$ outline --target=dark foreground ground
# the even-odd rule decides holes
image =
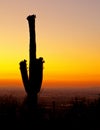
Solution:
[[[58,129],[58,128],[62,130],[64,129],[69,130],[100,130],[100,98],[97,99],[93,101],[89,102],[84,98],[76,98],[71,101],[71,105],[69,106],[63,106],[57,107],[55,101],[52,102],[52,107],[46,107],[42,104],[38,104],[38,105],[34,107],[27,103],[25,98],[22,101],[12,96],[1,96],[0,99],[0,128],[2,128],[4,130],[5,128],[10,129],[33,129],[37,129],[35,130],[42,129]]]

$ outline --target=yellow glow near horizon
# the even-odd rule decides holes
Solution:
[[[70,0],[72,1],[64,0],[61,1],[59,0],[52,1],[48,0],[44,2],[37,0],[18,0],[16,2],[12,0],[9,1],[5,0],[0,2],[1,13],[0,14],[1,18],[0,23],[0,86],[6,85],[11,86],[17,85],[22,87],[22,82],[19,67],[19,61],[26,59],[27,61],[27,68],[29,63],[29,33],[28,24],[26,18],[29,15],[35,13],[36,15],[36,32],[37,54],[37,58],[41,56],[43,57],[45,61],[44,65],[43,76],[43,86],[62,86],[60,85],[69,86],[100,86],[100,35],[100,14],[99,16],[100,8],[99,9],[100,2],[97,0],[93,1],[87,0],[88,1],[80,0]]]

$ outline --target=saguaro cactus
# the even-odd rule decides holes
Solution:
[[[43,77],[43,65],[44,61],[42,57],[36,58],[36,41],[35,26],[35,20],[36,16],[34,15],[30,15],[27,17],[29,28],[30,39],[29,48],[29,74],[27,71],[27,67],[26,60],[21,61],[20,64],[20,68],[22,79],[24,86],[26,92],[28,96],[35,97],[37,97],[37,95],[40,91]]]

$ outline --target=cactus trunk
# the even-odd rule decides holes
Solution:
[[[20,62],[20,69],[23,82],[25,90],[29,97],[35,97],[33,98],[37,99],[37,95],[40,91],[43,77],[43,64],[44,62],[42,57],[41,57],[37,59],[36,56],[36,41],[35,26],[35,20],[36,16],[34,15],[30,15],[27,17],[29,28],[29,34],[30,38],[29,47],[29,78],[28,76],[26,64],[26,60]]]

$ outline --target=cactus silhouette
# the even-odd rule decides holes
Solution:
[[[24,86],[26,92],[29,97],[32,97],[37,98],[37,95],[40,91],[43,78],[43,65],[44,61],[42,57],[36,58],[36,41],[35,26],[35,21],[36,15],[30,15],[27,17],[29,28],[30,41],[29,46],[29,74],[27,71],[27,66],[26,62],[27,62],[24,58],[24,60],[20,62],[20,68],[22,79]]]

